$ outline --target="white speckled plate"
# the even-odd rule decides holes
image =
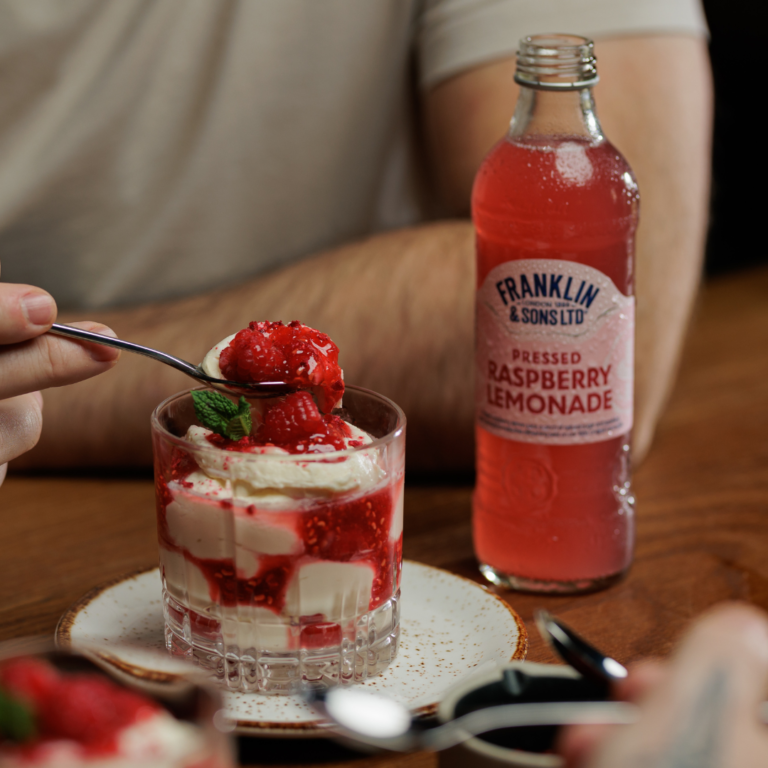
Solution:
[[[443,570],[405,560],[402,573],[401,638],[397,660],[378,677],[364,684],[406,703],[415,715],[425,717],[434,714],[441,697],[459,678],[482,667],[525,657],[528,637],[520,617],[502,599],[476,583]],[[171,682],[190,670],[188,663],[165,655],[159,568],[104,584],[88,593],[62,616],[56,634],[58,645],[86,649],[108,663],[122,672],[150,683]],[[290,736],[316,736],[323,733],[319,716],[296,696],[270,696],[224,692],[225,714],[235,722],[238,733]]]

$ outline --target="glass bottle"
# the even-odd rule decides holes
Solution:
[[[636,181],[626,161],[604,136],[596,115],[591,88],[598,81],[592,41],[571,35],[539,35],[521,40],[515,80],[522,87],[508,134],[488,153],[475,179],[472,198],[477,254],[476,345],[476,486],[473,499],[473,536],[482,573],[493,583],[527,591],[576,592],[602,588],[619,579],[631,563],[634,539],[634,500],[631,492],[629,447],[632,422],[634,321],[634,243],[639,201]]]

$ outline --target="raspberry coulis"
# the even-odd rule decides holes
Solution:
[[[377,608],[391,593],[395,575],[393,569],[395,544],[389,541],[392,506],[389,489],[384,489],[344,502],[320,502],[309,511],[295,514],[295,528],[304,546],[306,560],[367,563],[375,572],[369,609]],[[205,574],[211,589],[212,599],[226,606],[253,605],[279,611],[284,607],[286,590],[301,558],[295,555],[259,555],[260,568],[256,575],[248,579],[237,578],[232,560],[207,560],[193,557],[185,553]]]
[[[339,349],[327,335],[296,321],[292,321],[286,326],[280,321],[251,322],[247,328],[239,332],[220,355],[219,365],[223,375],[231,381],[248,382],[282,381],[292,387],[313,389],[321,412],[329,414],[344,393],[344,385],[342,371],[338,364]]]
[[[303,544],[302,552],[289,555],[259,555],[259,568],[256,574],[246,579],[239,577],[233,559],[202,559],[177,546],[168,532],[165,508],[174,498],[161,478],[161,491],[158,495],[158,529],[161,546],[174,551],[181,551],[186,559],[197,566],[207,579],[211,601],[227,606],[244,605],[266,608],[279,614],[285,604],[287,588],[299,567],[308,562],[324,561],[365,563],[372,568],[374,574],[369,610],[377,608],[396,590],[400,577],[398,566],[402,549],[402,535],[395,541],[390,541],[389,534],[394,508],[391,488],[385,488],[347,500],[315,501],[310,508],[295,512],[285,511],[278,513],[284,520],[288,515],[292,527]],[[188,462],[180,458],[174,462],[171,479],[183,486],[190,471]],[[227,499],[210,502],[222,508],[231,508],[233,503]],[[201,630],[209,625],[212,630],[216,623],[200,615]],[[261,514],[256,506],[252,505],[243,509],[248,516]],[[315,623],[321,622],[323,617],[316,617]],[[303,646],[305,632],[301,632]]]
[[[0,664],[0,686],[7,693],[25,703],[32,711],[36,726],[36,733],[33,740],[20,744],[2,743],[2,748],[22,760],[31,762],[45,754],[47,746],[54,741],[66,740],[76,742],[85,756],[104,756],[118,754],[118,735],[126,728],[152,716],[161,710],[158,705],[134,692],[121,688],[106,678],[94,673],[75,673],[61,674],[53,666],[38,658],[22,657]]]

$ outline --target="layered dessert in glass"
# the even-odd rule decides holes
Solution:
[[[395,658],[399,636],[399,590],[402,553],[402,515],[405,417],[394,403],[375,393],[344,385],[336,347],[328,337],[298,323],[253,323],[247,329],[215,346],[204,363],[207,369],[231,381],[283,381],[298,389],[282,397],[251,401],[202,389],[180,394],[161,403],[153,417],[160,553],[167,647],[173,655],[189,657],[233,690],[285,693],[362,681],[380,673]]]

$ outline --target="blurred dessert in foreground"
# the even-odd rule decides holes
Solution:
[[[49,661],[40,657],[24,656],[0,661],[0,765],[4,768],[12,766],[80,766],[114,768],[225,768],[231,764],[224,749],[210,743],[205,728],[195,723],[178,719],[153,699],[123,687],[97,671],[61,671]]]

